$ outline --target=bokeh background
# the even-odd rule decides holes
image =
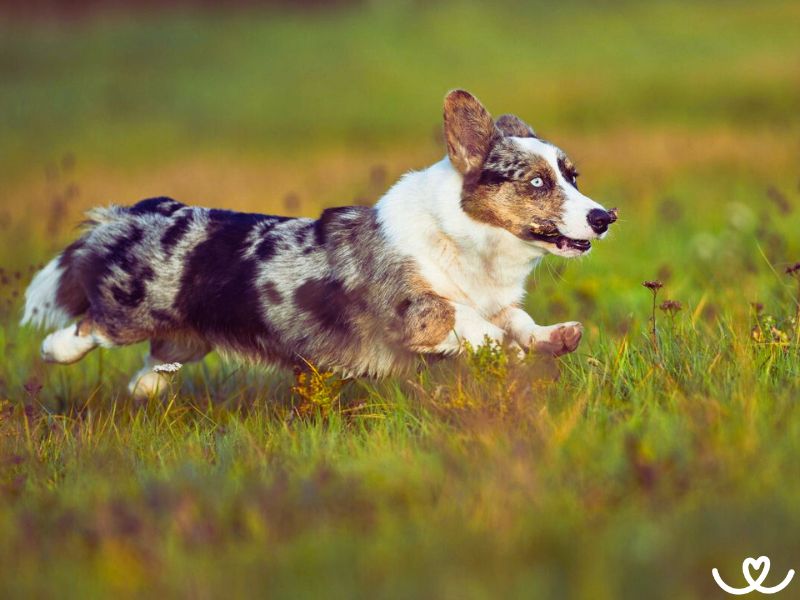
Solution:
[[[745,585],[738,571],[745,556],[771,555],[777,580],[800,557],[796,473],[800,419],[798,412],[797,285],[786,269],[800,259],[800,2],[655,1],[457,2],[453,0],[245,2],[1,1],[0,6],[0,394],[0,526],[2,585],[12,595],[166,594],[196,597],[261,593],[433,597],[717,597],[709,569],[719,565],[731,585]],[[240,368],[213,359],[187,370],[168,405],[137,406],[125,399],[124,386],[144,348],[96,354],[69,370],[37,362],[38,333],[17,328],[22,293],[34,269],[73,237],[86,207],[163,195],[201,205],[314,217],[324,206],[373,203],[404,171],[425,167],[442,157],[441,101],[455,86],[471,90],[496,115],[513,111],[570,154],[581,171],[581,190],[621,213],[613,234],[582,261],[547,260],[531,279],[527,307],[539,322],[580,319],[587,328],[581,352],[561,362],[561,378],[506,396],[516,382],[472,388],[457,369],[418,380],[351,386],[339,396],[335,385],[300,393],[300,406],[318,411],[297,418],[298,395],[285,375]],[[655,278],[665,283],[658,300],[675,299],[682,309],[656,311],[663,326],[658,349],[650,338],[653,296],[640,283]],[[476,358],[477,373],[492,372],[492,356]]]
[[[16,255],[43,257],[29,231],[42,229],[54,248],[73,233],[69,230],[86,207],[100,203],[126,203],[154,195],[170,195],[189,203],[314,216],[322,206],[373,202],[402,172],[432,163],[442,155],[440,115],[442,95],[454,86],[470,89],[495,113],[516,112],[570,153],[583,171],[582,188],[605,204],[621,208],[620,245],[599,245],[591,268],[604,270],[605,279],[687,262],[709,262],[686,273],[696,285],[737,273],[718,268],[718,260],[735,251],[720,230],[732,222],[745,227],[729,235],[750,236],[766,208],[784,208],[783,196],[797,194],[797,138],[800,91],[797,34],[798,10],[793,3],[615,2],[503,3],[497,4],[438,2],[246,3],[103,3],[79,2],[5,3],[0,47],[2,82],[0,133],[1,223]],[[762,260],[752,248],[737,242],[750,266]],[[778,262],[791,259],[777,250],[768,257]]]

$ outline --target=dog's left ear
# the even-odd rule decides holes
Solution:
[[[449,158],[454,167],[466,177],[478,174],[493,144],[500,135],[490,114],[476,98],[464,90],[452,90],[446,97],[444,103],[444,130]]]
[[[531,127],[521,119],[515,115],[511,114],[504,114],[497,119],[496,124],[499,130],[506,136],[519,137],[535,137],[535,133]]]

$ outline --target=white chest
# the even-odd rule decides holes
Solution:
[[[524,294],[525,280],[538,259],[523,253],[517,257],[512,253],[520,248],[510,248],[499,240],[486,240],[477,244],[471,239],[468,244],[440,232],[432,232],[425,241],[426,249],[415,254],[421,273],[437,294],[452,301],[468,305],[487,317],[520,300]]]
[[[378,217],[387,240],[396,251],[410,257],[435,293],[453,302],[468,305],[487,318],[522,299],[526,278],[542,255],[542,251],[522,241],[503,229],[475,221],[462,210],[460,202],[462,178],[445,159],[425,171],[405,175],[377,204]]]

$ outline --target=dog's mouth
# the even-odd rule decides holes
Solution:
[[[591,249],[591,242],[588,240],[570,238],[559,233],[551,233],[543,234],[530,231],[530,239],[555,245],[559,250],[572,249],[576,250],[582,253]]]

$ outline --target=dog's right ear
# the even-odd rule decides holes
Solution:
[[[493,141],[500,135],[490,114],[476,98],[464,90],[452,90],[444,99],[444,130],[449,158],[453,166],[466,177],[478,174],[491,148]]]
[[[532,128],[520,118],[512,114],[504,114],[497,119],[496,124],[499,130],[506,136],[519,137],[536,137]]]

